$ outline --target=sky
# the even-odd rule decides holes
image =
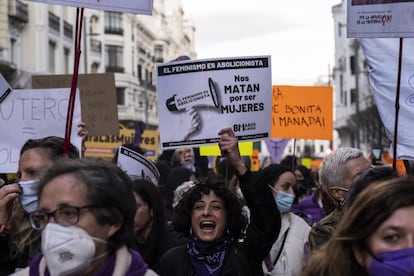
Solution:
[[[332,6],[339,4],[342,0],[210,0],[206,1],[196,0],[181,0],[185,14],[192,20],[196,30],[195,45],[198,59],[226,57],[271,55],[272,71],[272,85],[314,85],[320,77],[327,79],[329,74],[329,68],[334,67],[334,32]]]

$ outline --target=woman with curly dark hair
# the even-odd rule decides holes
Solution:
[[[220,138],[219,145],[222,153],[235,168],[240,181],[240,186],[250,212],[250,221],[248,225],[247,218],[243,215],[241,203],[237,195],[226,188],[224,184],[210,179],[202,181],[194,186],[184,194],[174,211],[173,223],[176,231],[188,236],[188,244],[171,249],[162,256],[160,262],[160,275],[178,276],[195,275],[263,275],[261,264],[268,253],[280,230],[280,215],[270,189],[266,183],[260,181],[260,177],[249,171],[240,155],[236,137],[230,128],[226,128],[219,131]]]

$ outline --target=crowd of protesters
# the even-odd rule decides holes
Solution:
[[[313,171],[300,164],[294,156],[288,156],[280,162],[268,165],[255,172],[250,170],[249,159],[240,155],[237,138],[230,128],[218,130],[219,144],[222,156],[217,162],[214,170],[208,167],[208,159],[199,155],[198,149],[187,148],[164,151],[154,164],[158,171],[156,180],[129,175],[117,163],[118,151],[112,162],[81,157],[76,147],[70,145],[68,154],[63,152],[64,138],[48,137],[27,141],[21,149],[16,181],[2,177],[0,189],[0,275],[260,275],[414,275],[414,222],[410,218],[414,213],[414,180],[409,176],[399,174],[389,166],[373,165],[359,149],[345,147],[337,149],[327,156],[317,170]],[[143,156],[146,150],[128,144],[130,149]]]

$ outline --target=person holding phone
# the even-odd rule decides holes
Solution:
[[[372,160],[372,164],[375,165],[384,165],[384,161],[383,163],[382,158],[383,151],[381,146],[373,146],[372,149],[371,156]]]

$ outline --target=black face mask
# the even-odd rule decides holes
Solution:
[[[306,187],[302,184],[304,183],[298,182],[297,184],[293,186],[293,189],[295,193],[296,197],[301,197],[305,195],[306,195],[307,191]]]

